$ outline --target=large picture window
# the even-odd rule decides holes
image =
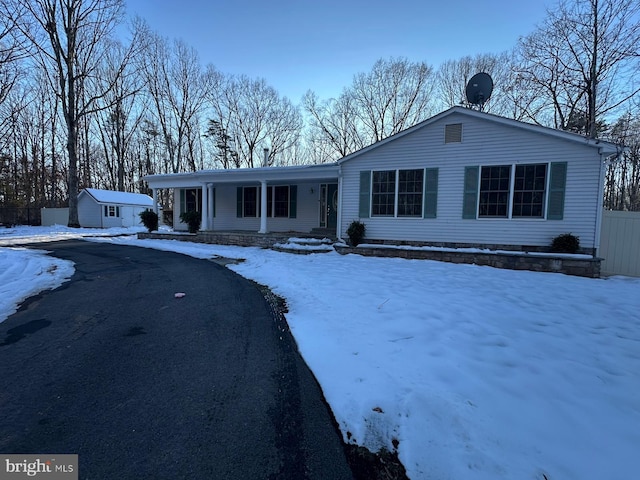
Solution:
[[[552,163],[482,166],[478,167],[465,167],[465,176],[463,204],[463,218],[545,218],[562,219],[566,173],[566,162]],[[548,189],[556,195],[547,199]],[[554,177],[554,167],[556,172]]]
[[[282,217],[286,218],[289,217],[290,191],[289,186],[269,186],[267,189],[267,215],[270,217]]]
[[[424,171],[420,169],[413,170],[399,170],[398,195],[398,211],[397,215],[400,217],[418,217],[422,216],[423,190]]]
[[[254,217],[258,216],[258,187],[244,187],[243,192],[243,217]]]
[[[185,193],[185,211],[187,212],[196,211],[200,211],[201,199],[201,189],[187,189]]]
[[[389,170],[387,171],[374,171],[372,185],[372,216],[394,216],[395,204],[395,194],[396,170]]]
[[[511,166],[483,166],[481,170],[480,184],[479,213],[479,217],[507,217],[510,191],[510,178]]]
[[[282,185],[280,186],[267,186],[266,196],[267,200],[266,205],[266,211],[267,217],[292,218],[296,218],[297,208],[297,185]],[[237,217],[260,217],[262,208],[261,187],[255,186],[248,187],[237,187]]]
[[[515,171],[512,217],[544,217],[544,205],[547,169],[547,164],[533,164],[531,165],[517,165]]]
[[[396,170],[374,171],[372,181],[371,212],[372,216],[422,217],[424,186],[424,169],[413,169],[411,170]]]

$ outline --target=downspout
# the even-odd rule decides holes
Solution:
[[[599,184],[596,217],[594,231],[593,254],[594,258],[598,257],[600,245],[601,228],[603,204],[604,186],[604,177],[607,161],[601,152],[600,155],[600,161]]]
[[[342,230],[342,216],[343,184],[343,175],[342,171],[341,164],[338,164],[338,207],[336,223],[337,225],[337,230],[336,234],[337,238],[340,242],[344,242],[341,236]]]
[[[263,234],[268,233],[267,226],[267,184],[266,180],[261,180],[261,197],[260,220],[260,229],[258,233]],[[268,167],[268,157],[269,149],[264,147],[263,167]]]

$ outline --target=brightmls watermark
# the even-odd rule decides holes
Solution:
[[[42,479],[43,480],[78,480],[78,455],[67,454],[59,455],[56,454],[52,455],[24,455],[18,454],[4,455],[0,454],[0,480]]]

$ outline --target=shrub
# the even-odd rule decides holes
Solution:
[[[360,244],[365,235],[366,228],[364,223],[357,221],[353,221],[350,225],[347,230],[347,234],[349,237],[349,244],[355,247]]]
[[[573,254],[578,252],[580,248],[579,237],[575,236],[570,233],[566,233],[557,236],[553,239],[551,247],[551,251],[558,253],[568,253]]]
[[[154,211],[150,210],[146,210],[139,213],[139,215],[143,224],[147,229],[150,232],[158,230],[158,215]]]
[[[201,219],[201,214],[196,211],[188,211],[180,214],[180,218],[182,222],[188,224],[188,229],[190,233],[196,233],[200,229]]]

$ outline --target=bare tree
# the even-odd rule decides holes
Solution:
[[[350,87],[345,88],[337,99],[320,100],[315,93],[310,91],[303,97],[303,105],[309,119],[309,128],[307,132],[307,140],[312,150],[312,155],[322,161],[329,161],[349,154],[370,143],[376,142],[401,131],[427,118],[435,105],[433,91],[434,87],[432,67],[423,62],[412,63],[403,58],[379,59],[369,72],[356,74]]]
[[[363,135],[373,142],[381,140],[415,124],[425,119],[432,113],[433,99],[433,69],[424,62],[413,63],[404,58],[378,59],[370,72],[357,74],[350,89],[350,93],[357,107],[356,111],[365,129]]]
[[[358,150],[364,146],[363,129],[358,119],[356,102],[347,89],[336,99],[320,100],[314,92],[308,91],[303,98],[304,108],[309,117],[309,135],[307,139],[311,149],[311,154],[317,157],[315,163],[323,163],[343,157]]]
[[[269,149],[268,164],[272,165],[297,142],[302,126],[302,119],[299,110],[285,97],[280,97],[275,89],[267,84],[264,79],[251,79],[246,76],[230,76],[219,79],[214,90],[210,94],[209,98],[212,104],[213,117],[210,125],[219,130],[218,140],[223,142],[221,149],[227,149],[227,160],[232,160],[237,167],[242,166],[252,168],[262,164],[261,152],[264,147]]]
[[[188,136],[196,134],[192,126],[204,108],[209,78],[203,71],[196,51],[178,39],[170,43],[158,35],[150,34],[145,55],[140,67],[145,76],[146,86],[154,107],[154,111],[166,149],[169,171],[176,173],[185,170],[184,161],[186,157],[189,170],[196,170],[196,160],[189,154],[189,143],[194,140]]]
[[[607,165],[604,198],[604,208],[615,210],[640,211],[640,117],[629,112],[617,120],[613,125],[609,133],[609,140],[626,147],[615,161]]]
[[[554,123],[557,128],[580,130],[592,139],[597,133],[598,121],[611,114],[640,92],[640,82],[637,75],[640,71],[640,4],[635,0],[561,0],[556,10],[550,10],[545,21],[537,30],[520,41],[521,62],[520,73],[522,79],[530,84],[533,93],[540,93],[539,98],[553,111]]]
[[[113,178],[110,187],[121,191],[126,191],[125,175],[130,145],[133,137],[145,113],[144,104],[139,101],[142,90],[144,86],[143,78],[135,67],[128,55],[128,49],[119,42],[111,42],[110,46],[101,66],[100,83],[100,88],[109,92],[99,101],[103,107],[98,116],[97,123],[103,151],[109,172]],[[111,84],[113,88],[108,89]]]
[[[18,62],[17,53],[18,48],[9,35],[9,30],[0,30],[0,104],[2,104],[15,84],[19,77],[20,70]]]
[[[101,47],[121,19],[124,11],[124,0],[5,0],[3,11],[11,20],[12,24],[30,43],[34,47],[37,59],[47,73],[49,85],[60,101],[67,129],[69,220],[69,226],[79,227],[77,206],[78,186],[78,132],[79,122],[94,110],[96,101],[104,95],[105,91],[92,90],[90,95],[78,96],[79,89],[95,79],[105,51]]]

